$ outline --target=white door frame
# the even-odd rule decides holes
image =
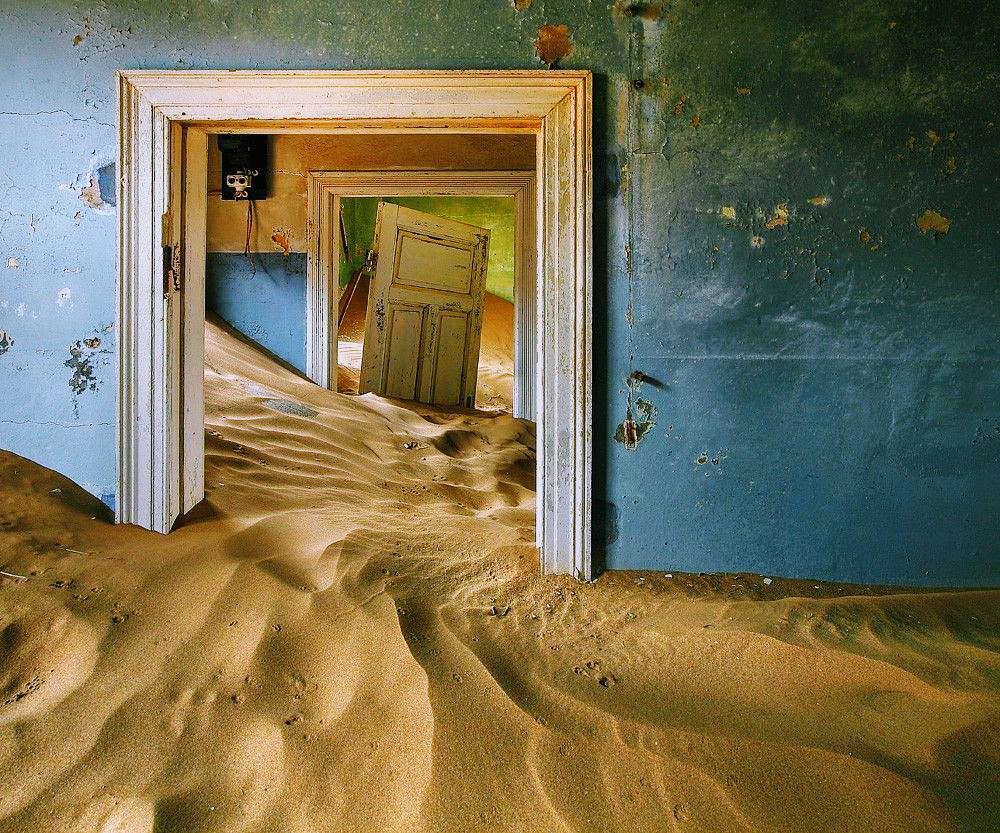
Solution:
[[[591,578],[592,316],[592,79],[589,71],[235,71],[133,70],[119,72],[119,144],[117,304],[117,520],[165,533],[200,494],[199,467],[204,464],[203,424],[195,424],[203,382],[198,304],[203,301],[190,283],[199,235],[183,228],[181,203],[205,187],[194,171],[182,182],[180,161],[190,147],[230,122],[269,133],[275,125],[288,132],[530,132],[537,136],[537,262],[540,333],[537,371],[538,537],[543,571]]]
[[[457,196],[488,196],[512,198],[514,203],[514,367],[513,414],[520,418],[535,420],[535,371],[538,365],[536,333],[538,308],[536,292],[536,177],[534,171],[310,171],[307,175],[307,224],[308,250],[306,296],[306,375],[319,385],[337,391],[337,314],[339,295],[339,265],[343,256],[337,223],[341,199],[347,197]]]

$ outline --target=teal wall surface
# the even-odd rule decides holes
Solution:
[[[534,43],[543,24],[566,25],[572,51],[559,64],[595,72],[595,549],[607,566],[702,571],[741,571],[867,582],[948,585],[1000,585],[1000,412],[998,158],[998,18],[990,2],[728,0],[614,4],[537,0],[519,12],[509,0],[194,2],[77,2],[14,0],[0,8],[4,71],[0,79],[0,444],[58,470],[102,496],[114,486],[114,242],[115,70],[122,68],[539,68]]]

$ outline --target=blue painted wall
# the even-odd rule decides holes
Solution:
[[[538,0],[520,12],[507,0],[408,2],[277,0],[265,4],[14,1],[0,9],[5,71],[0,78],[0,315],[0,392],[0,444],[66,473],[99,495],[113,484],[114,209],[101,186],[115,147],[114,70],[120,67],[538,67],[533,45],[542,24],[565,24],[574,50],[560,64],[596,72],[595,174],[595,452],[598,536],[609,566],[686,570],[748,570],[798,576],[928,584],[999,584],[1000,326],[996,15],[985,0],[926,5],[894,0],[806,4],[783,0],[592,4],[568,0]]]
[[[305,373],[305,291],[307,254],[291,253],[254,252],[250,258],[241,253],[209,252],[206,259],[206,309],[217,314],[234,328],[301,372]]]

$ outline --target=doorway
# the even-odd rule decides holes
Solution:
[[[350,249],[358,242],[340,233],[341,217],[366,214],[359,202],[365,200],[370,215],[373,202],[382,199],[430,211],[436,205],[436,212],[449,211],[445,198],[511,200],[510,301],[513,305],[513,353],[512,409],[515,416],[535,421],[538,359],[537,321],[538,317],[536,178],[535,171],[381,171],[313,171],[308,174],[308,206],[311,235],[307,287],[307,375],[317,383],[337,390],[337,356],[331,345],[338,344],[338,322],[345,293],[353,291],[344,278],[345,264],[357,267],[358,252],[344,250],[345,241]],[[460,203],[450,203],[453,219],[482,220],[487,214]],[[494,295],[506,297],[498,277]],[[495,250],[490,256],[495,260],[503,254]],[[354,222],[364,225],[363,216]]]
[[[204,261],[195,253],[204,251],[205,189],[192,187],[206,167],[208,131],[391,133],[417,135],[429,132],[529,133],[537,143],[537,393],[534,413],[538,434],[536,531],[542,570],[590,578],[591,408],[591,77],[586,71],[373,72],[263,72],[133,71],[120,73],[120,142],[118,298],[118,520],[167,533],[176,518],[200,501],[204,493],[203,375],[204,303]]]

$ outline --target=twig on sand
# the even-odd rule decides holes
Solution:
[[[8,578],[19,581],[26,581],[28,577],[0,570],[0,576]]]

